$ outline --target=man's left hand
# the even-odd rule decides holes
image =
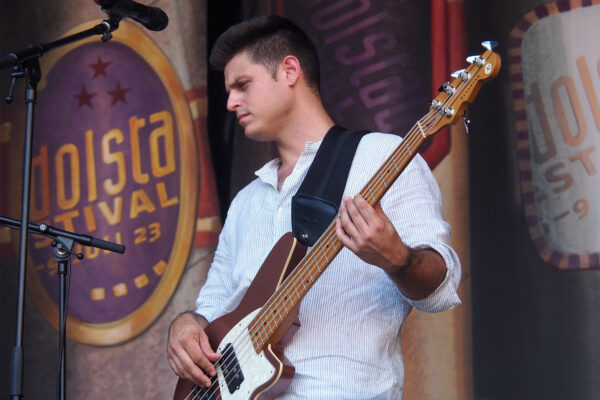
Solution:
[[[389,272],[400,266],[404,266],[408,263],[410,256],[410,250],[403,242],[393,225],[380,206],[373,208],[361,195],[357,195],[353,198],[344,197],[336,227],[336,233],[342,244],[348,248],[364,261],[377,266]]]

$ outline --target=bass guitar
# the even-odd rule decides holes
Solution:
[[[301,301],[311,287],[343,247],[336,235],[335,218],[307,255],[305,247],[288,232],[277,243],[264,262],[241,302],[239,307],[209,324],[205,330],[213,349],[222,355],[215,365],[217,372],[209,388],[201,387],[182,379],[177,383],[174,400],[213,400],[270,399],[283,391],[290,383],[295,369],[283,355],[283,347],[299,326],[296,319]],[[465,111],[468,104],[473,102],[484,81],[494,78],[499,73],[501,62],[499,55],[492,50],[493,42],[482,42],[486,50],[481,55],[468,57],[469,67],[453,74],[454,79],[440,87],[440,93],[431,103],[428,113],[415,124],[400,144],[360,192],[363,198],[375,206],[429,138],[446,126],[457,123]]]

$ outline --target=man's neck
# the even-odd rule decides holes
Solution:
[[[278,188],[280,191],[284,181],[293,170],[298,159],[305,149],[307,142],[316,142],[321,141],[329,129],[334,125],[333,121],[329,116],[319,101],[305,106],[301,108],[290,118],[289,122],[280,134],[280,139],[275,144],[281,160],[281,164],[278,170]]]

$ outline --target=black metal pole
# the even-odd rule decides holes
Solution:
[[[24,309],[26,274],[26,264],[28,241],[29,208],[30,204],[31,162],[32,156],[33,126],[34,110],[37,97],[37,87],[40,77],[39,59],[35,58],[27,61],[24,66],[26,82],[26,92],[25,96],[26,108],[26,120],[22,186],[21,232],[20,237],[19,272],[17,312],[16,342],[11,365],[13,369],[11,376],[11,398],[17,400],[23,397],[22,386],[23,364],[23,339]]]
[[[69,263],[69,253],[61,248],[55,248],[55,253],[57,257],[58,265],[59,287],[59,318],[60,322],[59,333],[59,347],[60,351],[59,368],[59,386],[58,390],[59,394],[59,400],[66,400],[66,329],[67,291],[66,281],[70,271],[68,271]]]
[[[37,85],[41,76],[41,71],[39,63],[39,58],[51,49],[94,35],[103,35],[102,40],[105,41],[111,38],[111,32],[117,28],[119,23],[119,18],[112,17],[92,28],[46,44],[41,43],[30,46],[26,49],[8,54],[0,58],[0,69],[10,67],[21,68],[26,81],[26,91],[25,95],[26,109],[26,121],[22,187],[21,229],[20,237],[18,291],[17,306],[16,331],[15,346],[12,353],[10,383],[10,399],[19,400],[23,397],[23,332],[25,308],[25,296],[26,266],[28,238],[32,150],[33,134],[34,108],[37,98]],[[64,385],[64,375],[60,377],[61,381],[60,385]],[[59,374],[64,374],[62,367]],[[64,367],[64,361],[60,364]],[[64,387],[60,387],[64,391]]]

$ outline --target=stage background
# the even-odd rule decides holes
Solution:
[[[64,64],[69,53],[49,54],[45,73],[65,76],[51,100],[56,106],[47,112],[39,99],[40,124],[36,126],[37,183],[44,182],[44,144],[48,148],[49,195],[38,186],[33,207],[52,224],[62,228],[69,212],[79,211],[74,227],[102,237],[145,227],[148,240],[136,246],[137,230],[124,256],[103,255],[115,269],[107,276],[123,280],[100,286],[101,273],[86,275],[95,284],[92,299],[128,300],[134,289],[154,288],[136,302],[123,303],[135,311],[116,316],[93,307],[98,303],[72,300],[73,321],[68,341],[68,395],[72,398],[170,399],[176,381],[165,359],[167,325],[178,313],[191,308],[210,264],[220,226],[232,197],[274,153],[271,147],[246,140],[232,116],[225,112],[222,73],[206,69],[207,48],[228,25],[255,15],[278,13],[288,16],[304,27],[318,45],[323,61],[324,101],[339,124],[402,134],[427,110],[427,102],[452,70],[465,67],[464,55],[482,53],[481,40],[498,40],[504,68],[495,80],[485,85],[470,112],[471,132],[468,136],[460,126],[437,136],[424,154],[442,188],[445,217],[453,224],[452,242],[463,262],[462,305],[451,312],[433,315],[412,312],[402,331],[407,376],[404,399],[600,399],[598,332],[600,328],[599,196],[600,64],[596,42],[599,1],[473,0],[389,1],[160,1],[144,2],[161,8],[169,14],[170,24],[163,32],[150,32],[132,22],[116,33],[106,53],[137,61],[136,69],[123,67],[84,46],[72,49],[92,58],[70,71]],[[46,273],[42,279],[28,278],[25,330],[25,398],[40,399],[56,396],[57,337],[52,311],[52,271],[32,262],[29,274]],[[69,0],[54,4],[39,2],[0,2],[0,55],[36,42],[54,40],[84,23],[99,22],[104,16],[94,3]],[[0,103],[0,214],[19,219],[23,120],[23,83],[18,82],[13,105]],[[0,378],[2,395],[7,397],[10,354],[14,344],[18,235],[0,227]],[[152,224],[165,227],[162,246],[150,246]],[[44,199],[60,199],[50,213],[44,214]],[[1,94],[8,92],[8,70],[0,75]],[[111,219],[122,196],[124,218]],[[150,118],[164,109],[173,117],[172,131],[163,114]],[[163,88],[152,86],[158,79],[142,81],[153,73],[160,77]],[[68,178],[56,179],[58,160],[67,166],[60,172]],[[152,87],[152,95],[140,96],[136,89]],[[134,257],[147,257],[133,273]],[[72,174],[73,166],[82,165],[79,176]],[[55,193],[57,181],[68,189]],[[169,154],[176,154],[176,164],[169,164]],[[99,192],[90,190],[95,177]],[[72,295],[78,291],[74,274]],[[72,164],[77,152],[81,164]]]

